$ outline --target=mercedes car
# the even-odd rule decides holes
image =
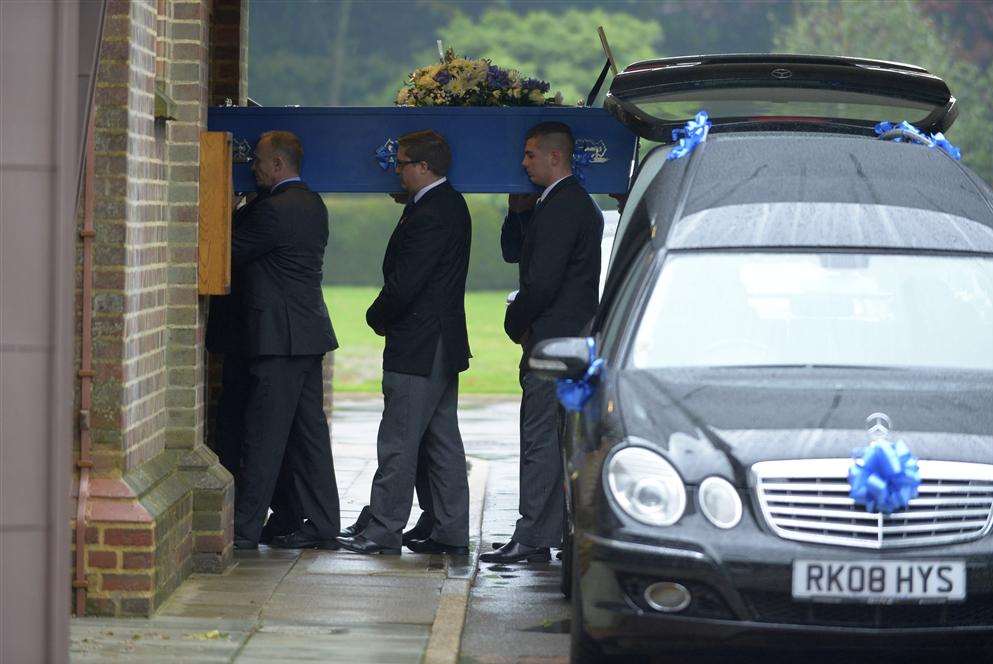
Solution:
[[[805,56],[737,55],[663,59],[633,64],[613,79],[604,106],[644,140],[657,143],[638,164],[617,229],[599,312],[589,337],[546,340],[531,353],[531,368],[567,390],[586,385],[588,397],[563,415],[563,459],[569,521],[563,559],[563,590],[573,601],[571,662],[629,661],[636,652],[679,658],[698,648],[834,650],[992,653],[993,630],[993,190],[959,160],[944,138],[959,109],[945,82],[917,66],[861,59]],[[890,511],[854,497],[852,475],[864,450],[887,441],[913,455],[916,497]],[[710,133],[677,154],[673,135],[702,108],[709,112]]]

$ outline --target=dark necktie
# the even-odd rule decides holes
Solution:
[[[414,202],[408,202],[405,206],[401,215],[400,223],[402,223],[411,215],[414,208]]]
[[[533,211],[532,216],[537,214],[543,207],[547,198],[542,198],[537,201]]]

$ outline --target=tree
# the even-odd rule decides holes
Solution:
[[[885,3],[863,2],[798,3],[792,23],[782,27],[774,39],[779,52],[856,56],[916,64],[943,78],[960,104],[959,117],[947,137],[962,150],[964,162],[988,182],[993,182],[993,70],[956,57],[941,30],[916,3],[906,0],[897,0]],[[885,118],[896,122],[907,118]]]
[[[525,75],[549,81],[552,91],[561,91],[566,104],[573,104],[588,94],[605,60],[596,33],[597,26],[604,26],[619,68],[635,60],[660,56],[663,33],[661,26],[655,21],[638,19],[626,13],[609,12],[602,9],[569,9],[563,12],[531,11],[523,13],[498,8],[487,10],[476,19],[458,12],[448,24],[438,30],[438,36],[446,47],[452,47],[459,55],[488,58],[498,66],[517,69]],[[437,58],[436,51],[422,54],[417,66],[428,64]]]

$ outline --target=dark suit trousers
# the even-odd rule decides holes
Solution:
[[[421,506],[433,520],[431,538],[439,543],[465,547],[468,543],[468,521],[469,499],[465,456],[457,418],[458,374],[447,374],[443,368],[443,349],[439,340],[430,376],[426,377],[387,371],[383,374],[384,410],[377,441],[378,466],[372,487],[370,504],[372,518],[363,535],[384,546],[401,547],[402,530],[409,518],[419,465],[424,467],[430,495],[430,505]],[[422,483],[419,499],[425,491]]]
[[[236,485],[235,514],[235,532],[237,537],[257,542],[284,463],[291,489],[300,507],[300,515],[309,520],[322,538],[331,539],[339,532],[339,503],[330,444],[330,434],[323,406],[322,355],[304,356],[262,356],[248,359],[248,371],[244,444],[242,450],[242,462]]]
[[[245,435],[245,419],[247,415],[247,401],[249,393],[249,358],[235,354],[225,354],[222,366],[222,381],[215,422],[217,451],[221,463],[237,481],[239,477],[242,458],[242,448]],[[302,519],[292,485],[288,466],[283,463],[270,506],[273,512],[267,523],[279,533],[291,532],[300,528]]]
[[[562,539],[562,531],[565,512],[562,459],[558,433],[556,388],[554,382],[541,380],[532,373],[524,372],[520,380],[523,391],[520,414],[520,460],[519,517],[512,540],[526,545],[538,547],[558,546]]]

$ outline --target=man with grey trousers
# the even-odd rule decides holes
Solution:
[[[510,196],[511,208],[503,228],[501,240],[505,261],[519,263],[519,291],[506,310],[504,328],[509,337],[523,348],[519,380],[523,389],[520,414],[520,472],[519,515],[512,540],[479,558],[482,562],[504,563],[550,560],[550,547],[560,544],[565,512],[560,442],[558,438],[556,388],[553,382],[543,381],[527,370],[527,359],[536,343],[549,338],[579,336],[596,313],[600,267],[600,245],[604,223],[599,209],[571,171],[574,138],[569,127],[563,123],[545,122],[532,127],[525,136],[523,165],[533,183],[544,189],[539,196]]]
[[[409,201],[387,245],[383,264],[384,286],[366,314],[367,323],[378,334],[386,337],[383,360],[384,410],[377,438],[378,465],[371,492],[368,523],[361,532],[336,539],[344,549],[363,554],[400,554],[403,529],[410,515],[419,455],[430,486],[431,533],[405,543],[414,552],[468,555],[468,521],[469,499],[464,450],[457,419],[458,374],[468,368],[469,352],[464,303],[471,239],[471,219],[464,199],[445,178],[452,157],[445,139],[434,131],[419,131],[399,138],[396,168],[402,186],[409,194]]]

